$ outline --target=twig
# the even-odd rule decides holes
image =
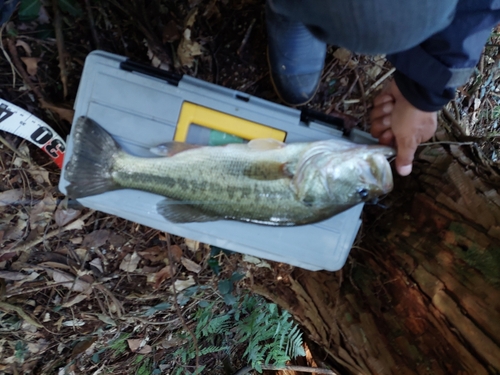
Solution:
[[[61,228],[56,229],[48,233],[44,236],[28,242],[16,249],[19,253],[26,251],[32,248],[40,243],[61,233],[67,230],[71,230],[74,223],[75,222],[72,222],[68,224]],[[95,211],[91,210],[89,212],[77,219],[83,221],[90,217]]]
[[[366,92],[366,95],[370,94],[373,91],[383,82],[393,74],[396,70],[394,67],[391,69],[374,83]]]
[[[442,112],[446,118],[452,122],[452,123],[462,136],[466,135],[463,130],[462,126],[449,111],[445,108],[444,109],[443,107]]]
[[[460,145],[473,145],[477,143],[475,142],[467,142],[449,141],[440,141],[436,142],[432,142],[422,143],[418,146],[430,146],[440,144]]]
[[[248,28],[242,41],[240,46],[237,51],[237,55],[241,57],[242,52],[248,41],[252,30],[256,21],[255,17],[251,22]]]
[[[31,160],[24,155],[22,154],[8,143],[7,140],[0,136],[0,143],[1,143],[14,153],[21,159],[26,162],[31,166],[32,164]]]
[[[46,102],[45,101],[41,92],[39,88],[31,81],[18,56],[16,47],[12,39],[7,39],[7,43],[12,60],[13,64],[23,79],[24,83],[29,86],[32,91],[41,102],[42,104]]]
[[[394,73],[396,69],[392,68],[385,74],[380,78],[366,91],[365,95],[367,96],[373,91],[382,83]],[[351,100],[346,100],[345,99],[344,104],[355,104],[361,102],[361,99],[353,99]]]
[[[368,114],[367,107],[368,109],[367,103],[367,99],[363,83],[361,81],[359,78],[358,71],[357,69],[353,70],[358,78],[358,85],[360,90],[361,96],[361,100],[364,108],[363,115],[363,125],[364,129],[362,130],[366,131],[367,129],[367,122],[368,124],[367,118]]]
[[[280,367],[274,366],[268,366],[264,365],[260,367],[264,370],[271,370],[278,371],[287,370],[299,372],[305,372],[315,374],[338,375],[334,371],[327,369],[323,369],[310,367],[300,366],[284,366]],[[233,375],[244,375],[248,374],[253,370],[253,366],[246,366],[238,371]]]
[[[9,55],[5,49],[3,45],[3,31],[7,23],[4,23],[0,28],[0,46],[6,59],[9,63],[10,64],[13,78],[13,88],[15,88],[16,80],[16,72],[19,74],[11,60],[10,56]]]
[[[192,337],[195,348],[195,369],[197,370],[199,367],[199,350],[198,343],[196,337],[192,331],[187,324],[183,316],[180,308],[177,301],[177,294],[175,285],[175,281],[173,275],[172,275],[171,279],[171,283],[173,291],[174,297],[174,306],[184,328],[189,334]],[[173,272],[173,263],[174,265],[170,244],[170,235],[167,233],[165,233],[170,270]]]
[[[52,0],[53,9],[54,15],[54,25],[57,45],[59,61],[59,65],[62,85],[63,85],[63,97],[66,98],[68,93],[67,86],[67,78],[68,74],[66,69],[65,56],[64,39],[62,31],[62,22],[59,8],[57,0]]]
[[[120,301],[116,298],[112,292],[102,285],[98,284],[93,287],[97,289],[106,297],[109,297],[115,305],[116,307],[116,312],[119,318],[120,318],[124,315],[124,311],[123,306]],[[108,308],[109,306],[109,301],[108,303]]]
[[[90,29],[91,29],[91,33],[94,40],[95,48],[97,49],[101,49],[100,46],[99,38],[95,27],[95,23],[90,2],[89,0],[85,0],[85,4],[87,9],[88,16]]]
[[[353,82],[350,86],[347,91],[344,95],[339,102],[344,103],[345,103],[345,99],[350,95],[354,87],[357,83],[359,79],[359,75],[358,77],[357,73]]]
[[[340,61],[336,59],[333,59],[329,64],[323,71],[322,75],[321,80],[322,81],[330,74],[333,69],[337,64]]]
[[[457,121],[461,121],[461,116],[456,99],[455,98],[452,102],[453,107],[455,112],[456,118]]]

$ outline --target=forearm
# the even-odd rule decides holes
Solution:
[[[388,58],[398,70],[395,79],[400,90],[407,100],[418,109],[429,112],[438,110],[454,97],[456,88],[466,83],[472,73],[480,57],[483,48],[493,28],[500,21],[500,10],[496,9],[493,0],[476,0],[475,2],[465,1],[459,2],[454,20],[447,28],[434,35],[420,45],[397,54],[389,55]]]

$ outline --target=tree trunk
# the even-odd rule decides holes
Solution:
[[[428,147],[419,154],[413,176],[397,179],[395,190],[382,203],[387,205],[386,210],[379,207],[367,208],[360,246],[355,246],[345,267],[339,272],[311,272],[299,269],[286,273],[256,277],[252,289],[290,311],[302,326],[310,339],[324,349],[328,356],[327,362],[341,374],[500,374],[500,190],[500,175],[480,157],[480,153],[471,146],[444,145]],[[270,276],[277,281],[270,285]]]

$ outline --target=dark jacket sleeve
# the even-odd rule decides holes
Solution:
[[[396,68],[395,80],[398,87],[407,100],[420,110],[432,112],[438,110],[454,98],[456,88],[466,83],[478,62],[483,48],[495,25],[500,22],[500,0],[459,0],[457,7],[456,14],[451,24],[446,28],[415,47],[399,53],[388,55],[388,59]]]

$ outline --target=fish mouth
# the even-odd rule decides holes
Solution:
[[[374,176],[378,184],[381,189],[381,193],[384,194],[389,193],[393,188],[393,176],[391,167],[389,162],[385,153],[383,154],[376,154],[372,156],[371,164],[371,169]]]

